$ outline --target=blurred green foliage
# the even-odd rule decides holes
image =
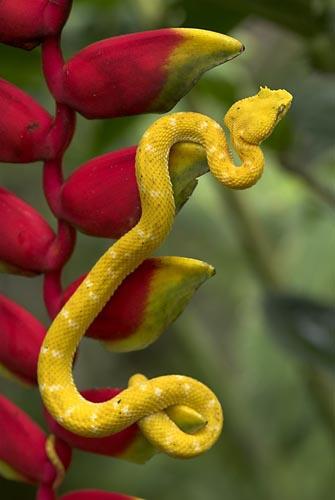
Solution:
[[[75,378],[81,387],[125,385],[130,374],[140,371],[151,377],[167,373],[183,373],[199,379],[214,389],[225,407],[226,423],[222,439],[211,451],[199,458],[185,462],[159,455],[142,466],[77,452],[61,491],[89,487],[120,491],[153,500],[231,500],[330,500],[334,490],[334,386],[333,382],[335,322],[334,300],[335,282],[334,254],[335,246],[334,216],[335,200],[334,118],[335,114],[334,35],[334,2],[323,0],[254,0],[197,0],[76,0],[62,38],[66,57],[93,41],[118,34],[170,26],[189,26],[229,33],[243,41],[248,50],[239,58],[206,74],[185,99],[177,106],[177,110],[196,110],[220,120],[233,101],[255,92],[260,85],[288,89],[294,96],[294,103],[288,115],[265,146],[267,168],[263,179],[253,189],[237,194],[228,193],[209,178],[201,179],[196,192],[177,218],[172,234],[158,253],[162,255],[181,255],[203,259],[216,266],[217,274],[196,296],[191,305],[164,336],[154,345],[142,352],[113,355],[104,351],[96,342],[84,340]],[[66,174],[93,155],[136,143],[155,115],[89,122],[79,117],[76,136],[66,156]],[[25,89],[51,110],[53,104],[41,74],[39,48],[29,53],[1,45],[0,52],[2,76]],[[1,165],[0,183],[34,205],[55,226],[41,190],[41,165]],[[1,290],[47,323],[42,297],[42,278],[29,279],[3,275],[1,279]],[[66,283],[89,268],[109,243],[81,235],[73,258],[65,273]],[[42,423],[38,392],[22,389],[9,382],[0,380],[0,390]],[[1,499],[27,499],[34,498],[34,488],[0,480]]]

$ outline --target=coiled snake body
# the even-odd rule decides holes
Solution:
[[[258,94],[235,103],[225,116],[225,123],[230,131],[232,142],[242,161],[239,167],[235,166],[230,155],[224,131],[215,121],[203,115],[195,113],[177,113],[160,118],[146,131],[138,147],[136,159],[136,172],[142,207],[142,214],[139,223],[110,247],[95,265],[85,279],[54,320],[45,338],[40,354],[38,368],[39,387],[45,404],[49,411],[60,424],[72,432],[85,436],[97,437],[113,434],[136,422],[140,425],[142,432],[154,446],[172,456],[185,457],[195,456],[210,448],[220,435],[223,419],[221,406],[214,394],[205,386],[194,379],[177,375],[163,376],[150,380],[141,375],[136,375],[130,379],[129,387],[113,399],[102,403],[92,403],[82,397],[74,384],[72,373],[73,358],[81,338],[91,323],[126,276],[130,273],[161,244],[168,234],[174,221],[175,207],[168,166],[170,148],[176,143],[186,141],[200,144],[205,149],[210,170],[216,178],[226,186],[236,189],[246,188],[254,184],[262,174],[264,160],[259,145],[272,131],[291,104],[292,96],[284,90],[261,89]],[[164,409],[179,404],[189,406],[201,414],[207,424],[193,434],[184,433],[165,413]]]

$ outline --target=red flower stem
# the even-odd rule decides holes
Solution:
[[[54,491],[51,486],[43,484],[42,484],[40,485],[39,485],[36,496],[36,500],[56,500],[56,496]]]
[[[56,114],[53,126],[49,134],[48,140],[51,150],[59,152],[56,157],[45,162],[43,172],[43,187],[46,198],[50,208],[56,217],[59,215],[59,202],[60,192],[63,182],[62,163],[64,151],[70,143],[75,129],[75,112],[66,105],[56,102]]]
[[[61,274],[65,263],[69,258],[75,246],[76,232],[68,223],[60,219],[60,194],[63,183],[63,175],[62,168],[64,152],[70,143],[75,129],[75,112],[66,105],[57,101],[57,96],[61,92],[62,73],[64,62],[61,46],[61,32],[57,35],[49,37],[42,42],[42,63],[44,75],[50,91],[56,102],[56,113],[54,123],[49,136],[49,141],[51,149],[58,152],[57,156],[45,162],[43,172],[43,190],[50,208],[58,220],[58,233],[49,250],[47,258],[47,268],[50,270],[45,273],[43,296],[46,307],[51,318],[55,316],[61,307],[62,295]]]
[[[76,239],[76,233],[75,229],[71,226],[64,220],[58,220],[58,231],[56,236],[48,251],[46,258],[46,269],[52,271],[62,269],[65,263],[70,257],[73,251],[75,245]]]
[[[54,36],[51,36],[45,39],[42,44],[42,66],[45,78],[50,91],[53,96],[60,94],[62,83],[62,71],[64,63],[64,59],[62,53],[60,40],[62,35],[60,33]]]
[[[56,113],[54,123],[48,138],[50,147],[53,151],[57,151],[57,156],[54,158],[45,162],[43,179],[46,198],[51,209],[57,218],[59,204],[59,194],[63,182],[62,165],[62,158],[65,150],[70,143],[75,129],[75,122],[76,114],[70,107],[57,101],[57,89],[59,90],[64,62],[60,44],[60,40],[61,34],[45,39],[42,45],[42,56],[43,72],[49,88],[56,102]]]
[[[44,274],[43,293],[44,302],[48,312],[50,318],[54,319],[60,309],[62,305],[63,292],[62,285],[61,281],[62,269],[58,269],[58,270],[50,272]]]
[[[62,158],[58,158],[44,162],[43,169],[43,188],[46,199],[51,210],[57,218],[60,214],[60,193],[62,186],[63,182],[62,163]]]

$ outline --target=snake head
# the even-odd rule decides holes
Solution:
[[[258,145],[270,135],[279,121],[284,117],[290,107],[293,98],[291,94],[285,90],[272,90],[266,87],[261,87],[259,92],[255,95],[238,101],[229,109],[224,119],[225,125],[229,128],[233,141],[241,139],[250,144],[254,145]]]

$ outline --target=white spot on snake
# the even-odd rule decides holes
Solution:
[[[90,417],[90,418],[92,421],[96,421],[96,420],[98,417],[96,413],[93,413]]]
[[[214,146],[210,146],[208,149],[208,152],[211,154],[215,152],[217,150],[216,146],[212,145]]]
[[[200,124],[200,128],[203,129],[207,129],[208,127],[208,122],[206,121],[202,121]]]
[[[190,385],[186,383],[186,384],[183,385],[183,389],[187,392],[191,389],[191,386]]]
[[[89,292],[89,296],[92,300],[97,301],[99,299],[98,295],[91,291]]]
[[[49,349],[49,348],[45,346],[46,347],[42,347],[40,351],[41,355],[42,353],[43,355],[48,353]]]
[[[225,158],[225,154],[221,152],[218,156],[219,159],[222,160]]]
[[[221,131],[221,125],[219,123],[215,122],[214,125],[214,126],[216,129],[220,129]]]
[[[146,152],[150,152],[154,150],[154,146],[153,148],[152,144],[147,144],[144,149]]]
[[[139,389],[142,391],[146,391],[148,387],[148,385],[144,383],[143,383],[139,385]]]
[[[112,267],[108,267],[106,271],[107,271],[109,277],[113,277],[112,278],[116,276],[116,274],[113,268]]]
[[[202,449],[201,448],[199,444],[200,443],[196,441],[192,443],[192,447],[194,450],[194,451],[198,452]]]
[[[79,324],[75,321],[71,319],[68,319],[68,323],[71,328],[79,328]]]
[[[64,308],[63,308],[60,313],[61,316],[67,319],[68,317],[69,319],[70,314],[68,310]]]
[[[117,409],[119,406],[118,402],[116,400],[114,401],[113,401],[112,405],[114,409]]]
[[[75,407],[70,407],[65,411],[64,416],[66,417],[70,416],[74,413],[75,409]]]
[[[121,409],[121,413],[127,415],[129,412],[129,406],[127,406],[129,405],[125,406]]]
[[[52,357],[55,358],[60,358],[61,356],[61,352],[57,350],[52,350],[51,353]]]
[[[146,236],[146,235],[144,231],[140,229],[139,230],[138,228],[137,233],[141,238],[145,238]]]
[[[42,393],[43,390],[44,392],[47,387],[47,385],[45,384],[41,384],[40,383],[39,388]]]
[[[175,118],[170,118],[169,120],[169,124],[172,126],[176,126],[177,124],[177,122]]]
[[[208,405],[206,405],[210,408],[213,408],[215,406],[216,402],[214,399],[211,399],[208,403]]]
[[[153,191],[150,191],[150,195],[154,198],[157,198],[161,196],[161,192],[155,190],[151,190]]]
[[[63,389],[63,388],[64,387],[59,384],[53,384],[55,385],[51,385],[48,387],[48,391],[51,392],[55,392],[59,391]]]
[[[92,281],[88,279],[86,281],[85,279],[85,284],[87,288],[91,288],[93,285]]]
[[[181,375],[176,375],[176,379],[179,380],[184,380],[185,377]]]
[[[158,387],[154,389],[154,392],[156,396],[160,397],[162,394],[162,389],[161,389]]]
[[[116,258],[117,256],[117,252],[116,254],[115,250],[111,249],[108,251],[108,255],[112,257],[112,258]]]

